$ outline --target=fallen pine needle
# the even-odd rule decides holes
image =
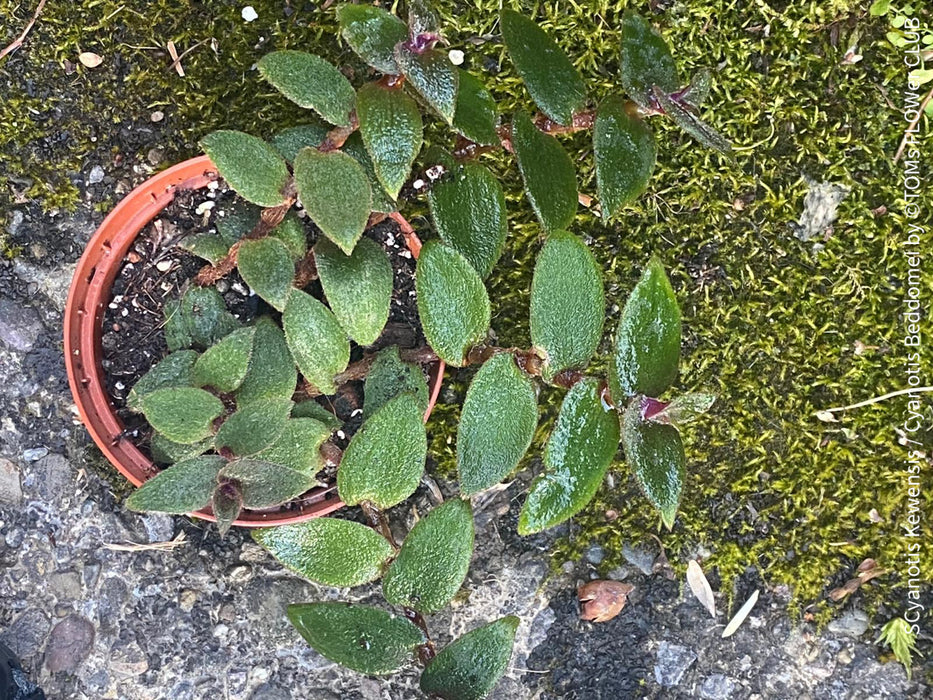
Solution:
[[[113,551],[131,552],[152,551],[165,551],[172,550],[187,543],[185,533],[181,532],[171,541],[142,544],[130,542],[116,543],[104,543],[103,547],[108,550]]]
[[[756,589],[739,611],[734,615],[722,633],[722,638],[726,638],[735,633],[745,620],[757,602],[759,597],[759,591]]]
[[[822,410],[815,413],[820,420],[827,420],[826,416],[830,416],[832,413],[850,410],[874,404],[892,398],[903,395],[915,393],[929,392],[933,391],[933,386],[922,387],[903,389],[857,403],[842,407],[838,407]]]

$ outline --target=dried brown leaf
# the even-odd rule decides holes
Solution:
[[[103,61],[103,58],[98,54],[91,52],[83,52],[79,54],[78,59],[85,67],[93,69],[100,65]]]
[[[597,580],[585,584],[578,587],[578,597],[582,605],[581,618],[595,622],[605,622],[617,616],[625,606],[628,596],[634,589],[633,585],[621,582],[609,580]]]
[[[712,589],[701,568],[696,560],[689,560],[686,577],[688,584],[691,590],[696,597],[707,610],[714,619],[716,615],[716,608],[715,601]]]

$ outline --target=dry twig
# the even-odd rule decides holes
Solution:
[[[0,50],[0,60],[21,47],[26,37],[38,19],[47,1],[48,0],[40,0],[40,1],[31,19],[27,24],[21,34],[10,44],[2,50]]]

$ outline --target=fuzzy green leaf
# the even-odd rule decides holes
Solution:
[[[294,211],[290,211],[286,216],[281,223],[272,230],[270,236],[279,240],[283,243],[294,261],[300,261],[306,254],[308,249],[307,234],[302,223]]]
[[[352,587],[373,581],[380,577],[384,568],[395,552],[387,540],[368,527],[359,523],[335,518],[322,517],[302,523],[252,530],[253,539],[267,550],[282,564],[305,578],[320,584],[337,587]]]
[[[380,336],[389,316],[394,277],[392,265],[384,249],[377,243],[368,238],[362,238],[351,255],[345,255],[342,250],[328,240],[320,240],[315,247],[315,257],[317,269],[325,295],[332,311],[349,336],[361,346],[372,345]]]
[[[194,381],[197,386],[211,386],[222,392],[233,392],[239,387],[246,375],[252,351],[255,328],[251,327],[234,331],[202,354],[193,367]]]
[[[393,345],[382,350],[378,353],[366,377],[364,388],[364,403],[363,414],[364,420],[375,413],[390,400],[404,393],[409,393],[413,395],[422,411],[426,411],[429,401],[428,388],[422,368],[401,360],[398,347]]]
[[[240,459],[231,462],[220,471],[220,478],[235,482],[242,494],[242,505],[247,508],[268,508],[285,503],[307,491],[318,483],[312,473],[256,459]]]
[[[367,5],[358,5],[346,4],[338,7],[337,14],[342,36],[354,52],[368,64],[377,70],[387,74],[400,74],[395,58],[395,48],[397,44],[408,39],[408,29],[403,21],[383,9]]]
[[[525,112],[518,112],[513,116],[512,131],[512,141],[528,198],[542,226],[549,231],[567,228],[572,222],[576,213],[578,197],[574,166],[569,156],[556,138],[537,129]]]
[[[302,203],[311,218],[324,234],[342,248],[349,255],[363,233],[371,211],[372,190],[365,172],[354,158],[340,151],[324,153],[307,147],[299,153],[295,160],[294,171],[296,187]]]
[[[333,430],[330,426],[312,418],[296,418],[289,419],[282,431],[271,446],[257,453],[254,458],[262,461],[284,466],[311,475],[317,474],[324,465],[320,450],[321,445],[327,440]]]
[[[270,141],[271,145],[276,149],[289,164],[293,163],[298,153],[305,147],[315,148],[319,147],[330,131],[329,125],[319,122],[299,125],[285,129],[277,133]]]
[[[421,480],[426,458],[427,444],[422,410],[414,396],[403,394],[388,402],[368,419],[353,437],[343,455],[337,476],[338,494],[347,505],[354,505],[367,500],[380,508],[389,508],[401,502],[414,492]]]
[[[293,404],[289,399],[274,398],[254,401],[232,414],[219,428],[215,438],[216,449],[229,448],[236,456],[245,456],[254,455],[273,444],[284,430]]]
[[[491,310],[488,295],[481,278],[465,257],[452,248],[432,239],[423,246],[417,263],[416,276],[417,305],[427,341],[441,359],[453,366],[461,366],[464,362],[466,352],[473,346],[485,339],[490,324]]]
[[[376,175],[375,167],[366,149],[359,131],[356,131],[348,138],[342,149],[346,153],[354,158],[367,175],[370,183],[372,194],[372,210],[376,212],[389,213],[396,211],[397,209],[394,199],[386,192]]]
[[[630,295],[622,312],[616,335],[609,378],[615,403],[619,403],[625,398],[639,394],[657,397],[671,385],[677,375],[680,355],[681,329],[681,316],[676,297],[661,263],[653,257],[638,283]]]
[[[408,8],[408,19],[409,33],[411,37],[417,37],[423,34],[438,34],[440,31],[440,20],[437,14],[431,6],[426,0],[408,0],[406,4]]]
[[[598,109],[593,134],[594,152],[598,192],[603,219],[607,221],[644,191],[655,167],[656,159],[656,147],[653,133],[644,121],[628,114],[625,108],[626,100],[620,95],[611,95],[602,102]]]
[[[305,378],[325,394],[333,394],[336,390],[333,377],[347,368],[350,350],[347,334],[331,311],[315,298],[297,289],[291,289],[282,318],[282,323],[287,343],[293,357]]]
[[[467,574],[473,550],[474,530],[472,512],[469,502],[455,498],[437,507],[416,523],[406,538],[397,556],[386,573],[383,582],[383,593],[388,603],[413,609],[423,614],[433,614],[445,607],[459,590]]]
[[[524,535],[541,531],[567,520],[586,506],[595,494],[618,448],[620,429],[618,414],[602,402],[598,380],[584,379],[573,386],[565,396],[555,427],[546,445],[544,457],[544,471],[533,481],[519,518],[518,531]]]
[[[416,647],[427,641],[419,628],[403,617],[373,607],[336,602],[289,605],[287,613],[289,620],[312,648],[325,657],[348,668],[369,675],[379,675],[391,673],[410,660]]]
[[[145,512],[150,511],[174,514],[183,514],[198,510],[210,504],[212,494],[217,484],[217,474],[227,461],[220,456],[200,456],[180,462],[160,472],[147,481],[128,497],[126,504],[131,510]]]
[[[646,109],[652,109],[656,106],[652,91],[654,85],[667,93],[675,92],[680,86],[680,81],[675,63],[668,44],[645,18],[632,12],[626,12],[623,18],[621,52],[621,77],[622,87],[633,100]]]
[[[317,56],[302,51],[284,50],[267,54],[259,60],[257,66],[261,75],[286,97],[303,108],[312,109],[330,123],[340,126],[349,126],[351,113],[355,106],[355,91],[344,75],[331,64]]]
[[[241,243],[237,256],[237,267],[245,282],[264,300],[278,311],[283,311],[295,274],[295,265],[293,259],[284,243],[276,237],[267,237],[255,240],[246,240]]]
[[[513,10],[503,9],[500,16],[503,40],[518,73],[524,82],[535,103],[551,119],[563,125],[571,125],[574,114],[582,110],[586,99],[586,92],[582,77],[561,48],[535,21]]]
[[[691,392],[675,397],[662,411],[649,416],[650,421],[665,424],[672,424],[676,426],[691,422],[708,411],[716,400],[716,396],[712,394]]]
[[[504,193],[496,177],[485,167],[475,162],[458,167],[433,186],[428,196],[431,214],[441,239],[448,245],[462,254],[483,278],[488,276],[503,250],[507,233],[507,215]]]
[[[164,388],[194,386],[194,367],[198,359],[197,352],[190,350],[180,350],[170,354],[157,363],[142,377],[138,380],[129,393],[127,399],[127,407],[135,411],[141,411],[141,399],[147,394],[157,389]]]
[[[224,411],[223,403],[216,397],[204,390],[191,387],[159,388],[142,396],[139,406],[150,425],[157,431],[175,443],[190,444],[200,441],[212,434],[212,424]]]
[[[165,320],[163,330],[167,347],[172,352],[178,351],[184,348],[189,348],[194,344],[186,321],[181,311],[181,301],[176,299],[169,299],[165,301],[163,312]]]
[[[150,450],[155,463],[165,465],[169,465],[202,455],[213,447],[213,438],[210,437],[198,442],[190,444],[175,443],[159,433],[153,433],[150,442]]]
[[[685,453],[679,432],[675,426],[656,423],[642,419],[642,401],[633,401],[626,410],[623,417],[622,440],[627,460],[648,499],[660,512],[663,521],[668,529],[672,528],[681,496],[685,477]]]
[[[297,371],[282,331],[270,318],[263,316],[256,322],[253,350],[246,375],[237,392],[237,406],[242,407],[253,401],[268,398],[290,398],[294,394],[297,382]]]
[[[511,657],[515,634],[520,621],[516,616],[507,616],[485,626],[472,630],[450,644],[429,663],[421,676],[420,687],[425,694],[447,700],[481,700],[489,695],[506,670]]]
[[[237,198],[232,204],[219,207],[214,222],[219,234],[228,248],[238,241],[255,227],[259,222],[262,209],[254,204]]]
[[[709,125],[701,120],[697,114],[687,107],[675,101],[668,95],[655,87],[654,94],[659,104],[664,111],[679,127],[692,136],[704,146],[728,155],[732,155],[732,147],[728,140]]]
[[[396,46],[396,61],[409,83],[424,99],[448,124],[452,124],[456,110],[459,81],[459,72],[444,53],[434,49],[418,54],[403,45]]]
[[[204,233],[197,233],[186,237],[178,245],[184,249],[214,265],[215,265],[229,253],[229,246],[220,234]]]
[[[543,377],[548,381],[563,370],[585,365],[595,352],[602,336],[605,311],[605,299],[600,269],[588,247],[577,237],[565,231],[556,231],[551,233],[536,262],[532,284],[530,307],[530,324],[532,341],[535,347],[543,351],[545,358]]]
[[[456,108],[453,123],[454,129],[468,139],[480,145],[498,145],[500,141],[496,128],[497,124],[497,110],[495,101],[481,80],[460,68]]]
[[[499,482],[515,469],[530,445],[537,423],[537,400],[531,379],[518,368],[511,353],[502,353],[485,362],[471,382],[463,405],[457,438],[457,459],[461,493],[470,496]]]
[[[702,68],[696,72],[692,78],[687,90],[683,92],[681,99],[687,104],[698,110],[708,97],[711,86],[712,75],[710,70],[706,68]]]
[[[215,288],[191,286],[185,293],[180,301],[178,313],[192,344],[204,348],[210,347],[240,326],[239,322],[227,309],[223,298]]]
[[[342,423],[338,417],[324,406],[312,399],[297,403],[291,413],[293,418],[311,418],[325,425],[328,429],[332,431],[341,427]]]
[[[224,482],[217,487],[213,494],[211,505],[215,517],[219,532],[222,537],[227,533],[244,508],[242,493],[236,484]]]
[[[227,183],[244,199],[264,207],[275,207],[284,201],[283,190],[288,180],[289,175],[286,163],[274,148],[257,137],[238,131],[221,130],[213,132],[202,139],[201,145]]]
[[[421,148],[423,128],[421,114],[415,101],[401,90],[384,88],[375,83],[369,83],[360,88],[358,96],[358,113],[360,133],[374,166],[377,177],[389,196],[395,199],[410,174],[413,162]]]

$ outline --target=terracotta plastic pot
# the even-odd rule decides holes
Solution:
[[[107,458],[134,486],[138,486],[160,471],[124,434],[124,427],[108,397],[103,380],[101,339],[103,318],[111,297],[112,285],[122,266],[126,254],[139,234],[174,198],[178,191],[202,188],[219,177],[209,157],[201,156],[181,163],[153,177],[135,189],[118,204],[91,238],[78,264],[70,289],[64,320],[65,361],[71,390],[81,419],[95,442]],[[244,511],[234,524],[243,527],[266,527],[298,522],[331,513],[344,505],[337,496],[336,486],[315,488],[281,509],[273,511]],[[430,402],[425,415],[426,421],[437,401],[444,370],[444,362],[431,366],[429,381]],[[416,237],[405,237],[415,258],[421,245]],[[206,520],[215,521],[210,508],[190,514]]]

